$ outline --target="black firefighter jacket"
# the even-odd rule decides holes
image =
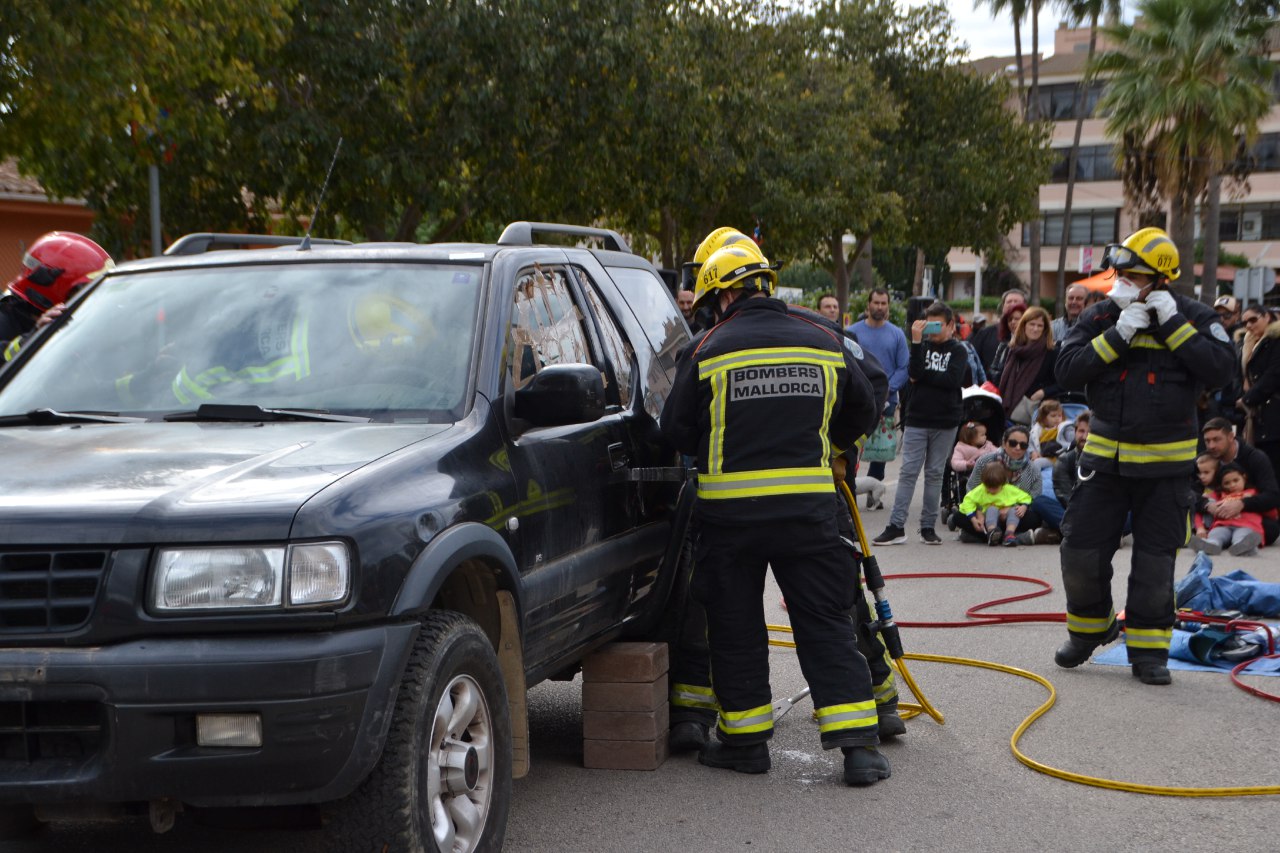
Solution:
[[[1092,413],[1090,432],[1080,457],[1081,468],[1136,477],[1185,476],[1192,470],[1198,443],[1197,402],[1203,390],[1229,383],[1232,373],[1233,347],[1215,311],[1207,306],[1176,293],[1177,313],[1158,328],[1153,312],[1152,325],[1126,342],[1115,327],[1121,309],[1109,299],[1088,307],[1062,343],[1055,366],[1059,383],[1068,390],[1085,390]]]
[[[677,449],[698,459],[698,518],[718,524],[751,524],[783,518],[820,518],[832,511],[834,488],[830,460],[872,429],[880,416],[872,387],[838,332],[804,317],[789,314],[784,303],[769,297],[742,298],[730,305],[725,318],[686,349],[679,359],[675,380],[661,417],[661,431]]]

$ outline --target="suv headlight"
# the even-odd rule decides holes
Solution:
[[[166,548],[159,551],[156,558],[152,602],[154,610],[165,612],[216,609],[244,610],[289,607],[304,607],[339,603],[347,597],[350,587],[350,560],[347,548],[343,543],[325,542],[293,545],[276,545],[205,548]]]

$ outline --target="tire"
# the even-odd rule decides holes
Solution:
[[[511,727],[505,686],[494,651],[479,625],[461,613],[434,610],[424,617],[401,683],[383,755],[374,770],[348,798],[337,804],[326,825],[326,840],[333,853],[480,853],[502,849],[511,793]]]
[[[11,805],[0,805],[0,840],[17,840],[29,837],[35,834],[43,824],[36,818],[33,806],[26,804],[13,804]]]

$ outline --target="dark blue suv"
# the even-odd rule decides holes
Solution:
[[[339,850],[486,850],[501,846],[512,779],[529,768],[525,687],[574,668],[593,647],[622,636],[652,637],[672,595],[692,499],[679,460],[655,428],[687,328],[658,272],[611,231],[514,222],[496,244],[313,244],[192,252],[276,239],[206,235],[185,239],[157,258],[123,264],[86,288],[63,317],[28,342],[0,378],[0,698],[0,809],[10,817],[58,818],[146,805],[157,830],[169,827],[182,803],[203,807],[323,804],[332,845]],[[604,241],[604,250],[536,244],[543,232]]]

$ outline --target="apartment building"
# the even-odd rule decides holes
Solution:
[[[1097,272],[1104,245],[1122,239],[1140,226],[1133,214],[1124,208],[1122,187],[1114,163],[1113,145],[1105,135],[1105,122],[1095,111],[1103,84],[1095,84],[1081,103],[1079,88],[1087,58],[1089,30],[1060,25],[1054,33],[1054,52],[1040,61],[1039,92],[1040,114],[1053,121],[1052,145],[1058,156],[1050,181],[1040,187],[1041,234],[1039,293],[1046,298],[1054,298],[1061,245],[1067,243],[1065,276],[1068,283]],[[1254,165],[1247,186],[1234,193],[1224,184],[1219,231],[1222,251],[1247,257],[1251,266],[1280,268],[1280,102],[1261,123],[1259,137],[1252,150]],[[947,255],[951,271],[951,298],[972,297],[978,258],[970,251],[956,249]],[[1030,285],[1030,226],[1024,225],[1006,235],[1005,255],[1009,266],[1025,284]],[[1069,153],[1075,132],[1076,109],[1084,112],[1070,233],[1063,234]],[[976,73],[1016,75],[1016,57],[991,57],[973,61]],[[1226,289],[1234,279],[1236,267],[1220,265],[1218,280]],[[1030,86],[1030,59],[1024,56]],[[991,292],[989,283],[983,285],[984,294]]]

